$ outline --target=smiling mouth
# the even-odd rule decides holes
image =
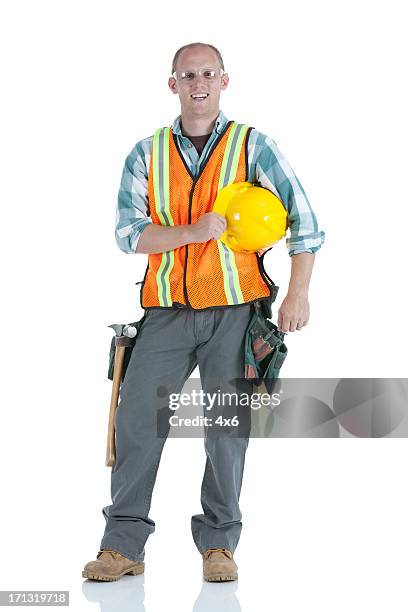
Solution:
[[[208,98],[209,94],[208,93],[206,94],[193,94],[190,96],[196,103],[202,102]]]

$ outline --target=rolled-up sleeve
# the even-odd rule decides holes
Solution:
[[[288,227],[290,235],[286,239],[286,244],[290,256],[304,252],[314,253],[319,250],[325,240],[325,232],[319,229],[315,213],[314,213],[303,188],[295,173],[279,149],[274,140],[259,133],[258,140],[258,153],[256,167],[256,178],[262,186],[270,190],[278,196],[286,208],[288,215]]]
[[[146,146],[148,145],[147,140],[137,143],[126,159],[123,170],[118,196],[116,214],[115,239],[120,249],[126,253],[134,253],[136,249],[141,233],[152,221],[149,215],[148,200],[148,181],[146,157]]]

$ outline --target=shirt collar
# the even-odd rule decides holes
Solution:
[[[228,122],[228,120],[222,111],[220,110],[214,125],[213,132],[216,131],[219,135],[223,130]],[[183,136],[180,125],[181,119],[181,115],[179,115],[174,121],[172,125],[172,132],[178,135]]]

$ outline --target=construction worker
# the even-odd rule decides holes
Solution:
[[[226,219],[211,210],[219,188],[232,182],[244,181],[257,182],[280,197],[287,211],[290,235],[286,240],[291,262],[291,274],[288,291],[278,311],[278,329],[285,332],[301,330],[309,321],[308,289],[316,252],[324,242],[324,232],[319,231],[316,219],[300,182],[272,139],[251,127],[228,120],[219,108],[220,94],[230,83],[220,52],[210,44],[193,43],[180,48],[175,54],[168,86],[179,97],[181,112],[170,128],[161,128],[152,136],[138,142],[126,159],[118,198],[116,238],[119,247],[126,253],[144,253],[150,255],[141,291],[141,303],[146,315],[136,340],[122,385],[115,423],[116,439],[116,461],[111,474],[112,504],[102,509],[106,524],[97,559],[86,564],[82,576],[96,580],[116,580],[123,575],[144,573],[145,542],[156,526],[149,515],[152,493],[166,436],[157,435],[157,415],[164,402],[157,389],[163,386],[169,393],[179,393],[195,367],[199,366],[202,387],[204,392],[216,382],[220,389],[230,389],[233,381],[244,377],[244,338],[255,300],[270,301],[274,286],[262,265],[261,253],[234,253],[219,240],[226,227]],[[192,536],[203,561],[203,578],[208,581],[237,580],[237,566],[233,557],[242,529],[239,500],[249,433],[248,428],[242,436],[206,436],[204,441],[207,458],[201,493],[202,513],[191,518]]]

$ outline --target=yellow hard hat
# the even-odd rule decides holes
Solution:
[[[237,182],[226,186],[220,190],[214,203],[213,210],[227,219],[227,228],[220,238],[227,246],[236,251],[245,252],[255,252],[270,247],[284,237],[287,229],[287,212],[280,199],[269,190],[249,182]]]

